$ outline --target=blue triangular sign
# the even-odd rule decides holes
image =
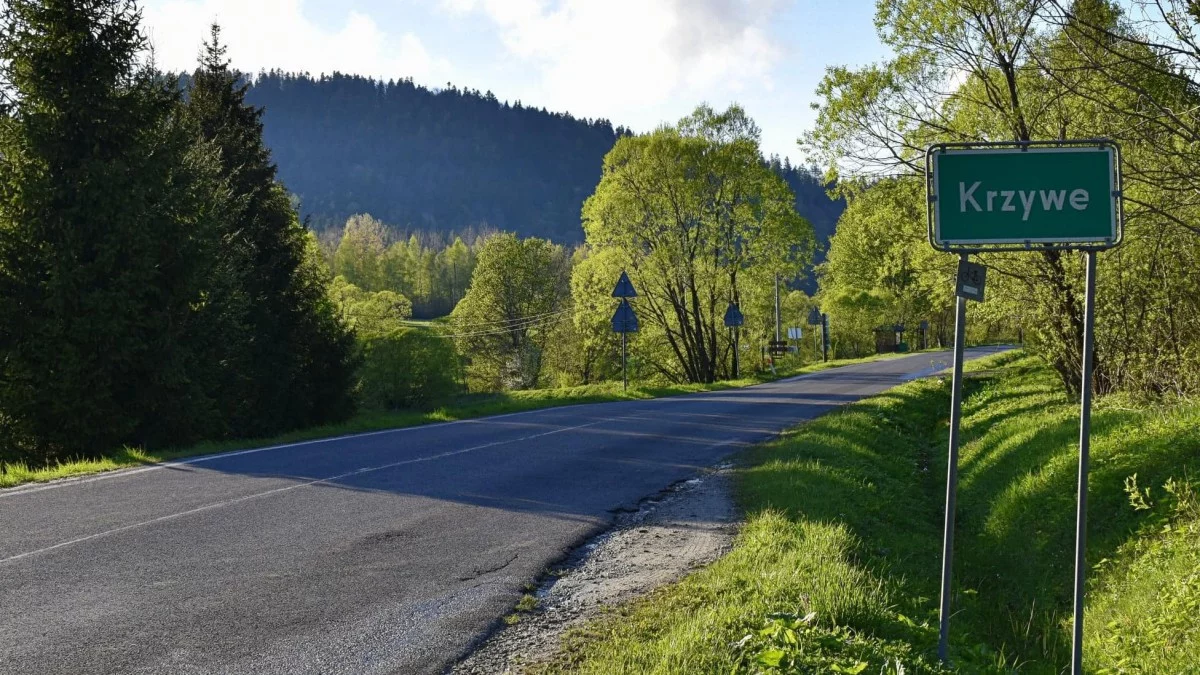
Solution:
[[[632,284],[626,272],[622,271],[621,275],[612,294],[612,297],[619,298],[625,298],[636,297],[637,293]]]
[[[628,333],[637,332],[639,328],[638,321],[632,307],[627,300],[622,300],[614,314],[611,321],[613,332],[620,333]]]
[[[744,325],[744,317],[736,303],[730,303],[724,316],[724,323],[726,327],[736,327]]]

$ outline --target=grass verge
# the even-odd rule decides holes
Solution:
[[[185,447],[152,451],[128,447],[89,458],[77,458],[45,466],[32,466],[21,463],[0,463],[0,489],[32,482],[41,482],[226,451],[298,442],[342,435],[392,429],[576,404],[645,399],[742,387],[829,368],[905,356],[909,354],[885,354],[867,357],[784,367],[775,375],[763,373],[741,379],[708,384],[640,385],[623,392],[619,381],[575,387],[460,396],[451,404],[431,410],[375,411],[362,412],[344,423],[309,428],[260,439],[207,442]]]
[[[779,440],[748,451],[739,470],[739,497],[748,517],[731,553],[708,567],[569,635],[556,662],[544,667],[545,672],[620,673],[763,673],[786,672],[880,673],[1002,672],[1059,673],[1069,659],[1077,406],[1060,392],[1056,377],[1034,358],[1012,352],[971,364],[964,411],[956,555],[951,669],[936,662],[937,612],[949,386],[943,378],[913,382],[803,425]],[[1094,412],[1088,561],[1090,572],[1084,657],[1089,673],[1193,673],[1200,660],[1200,509],[1189,478],[1200,465],[1200,403],[1144,405],[1112,396],[1099,402]]]

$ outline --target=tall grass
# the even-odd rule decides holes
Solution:
[[[748,520],[731,553],[706,569],[571,636],[560,659],[547,671],[601,673],[786,672],[921,673],[942,670],[935,658],[949,383],[937,379],[911,383],[802,426],[785,438],[748,452],[739,473],[739,498]],[[1032,357],[1009,353],[971,365],[964,408],[952,628],[952,664],[958,672],[1060,673],[1069,659],[1078,407],[1062,394],[1053,374]],[[1200,468],[1200,402],[1150,403],[1109,396],[1094,411],[1088,559],[1089,575],[1085,660],[1089,672],[1200,673],[1200,504],[1190,479]]]

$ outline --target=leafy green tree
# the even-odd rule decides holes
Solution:
[[[816,127],[806,138],[806,146],[828,165],[844,190],[863,189],[882,174],[898,171],[916,177],[924,170],[924,148],[934,141],[1027,140],[1064,137],[1094,137],[1093,119],[1038,67],[1038,56],[1049,38],[1038,15],[1042,2],[1023,0],[978,3],[973,0],[879,0],[876,20],[881,40],[896,54],[890,61],[856,70],[832,67],[817,93],[823,98]],[[1021,285],[1021,296],[1010,299],[1036,309],[1030,329],[1037,334],[1039,345],[1069,390],[1078,390],[1083,319],[1079,260],[1057,251],[1044,251],[1031,255],[991,256],[988,261],[1011,277],[1038,282]],[[1102,354],[1096,368],[1103,380],[1104,360]]]
[[[639,340],[646,346],[649,364],[672,381],[710,382],[729,373],[731,344],[722,321],[728,302],[739,302],[744,284],[773,287],[776,274],[793,280],[812,257],[812,227],[794,211],[795,198],[785,182],[765,163],[759,151],[759,130],[737,105],[720,114],[703,105],[676,127],[663,127],[650,134],[620,139],[605,159],[603,175],[595,193],[584,203],[584,225],[589,245],[598,252],[615,248],[621,265],[640,281],[643,295],[639,301],[643,327],[650,330]]]
[[[405,296],[412,303],[414,316],[421,318],[435,318],[447,315],[466,292],[475,263],[475,254],[484,236],[469,230],[449,241],[439,233],[415,231],[406,236],[366,214],[350,218],[343,229],[328,246],[331,262],[337,273],[355,286],[371,292],[390,290]]]
[[[145,41],[138,27],[140,13],[133,0],[10,0],[0,10],[0,73],[7,96],[5,121],[0,127],[0,372],[0,422],[9,438],[5,445],[35,457],[99,452],[123,443],[183,442],[219,431],[222,426],[212,397],[209,364],[199,362],[205,290],[216,266],[214,207],[208,203],[214,167],[208,156],[194,148],[188,130],[179,124],[177,85],[140,67]]]
[[[463,296],[470,279],[474,264],[474,256],[471,250],[460,237],[455,237],[454,241],[438,255],[438,262],[441,272],[440,276],[441,280],[440,287],[443,291],[444,299],[447,306],[453,308]]]
[[[387,273],[385,259],[387,248],[387,234],[384,225],[368,214],[353,215],[347,222],[340,241],[334,254],[333,265],[334,273],[345,277],[350,283],[370,291],[381,290],[385,287]],[[399,267],[402,275],[409,270],[412,263],[410,259],[401,263]]]
[[[578,357],[578,370],[580,382],[584,384],[620,377],[620,336],[612,331],[611,320],[618,302],[610,295],[621,273],[621,252],[615,248],[594,250],[585,245],[576,252],[572,266],[571,285],[573,308],[572,317],[576,338],[572,348]],[[636,341],[637,334],[626,336]]]
[[[1099,113],[1118,123],[1109,125],[1107,136],[1125,143],[1124,171],[1127,207],[1135,218],[1144,210],[1160,222],[1199,236],[1200,181],[1194,168],[1200,164],[1200,118],[1197,70],[1200,66],[1200,5],[1184,0],[1138,0],[1117,4],[1102,0],[1049,1],[1044,4],[1039,16],[1058,31],[1040,61],[1049,76],[1059,88],[1093,105]]]
[[[1095,384],[1101,393],[1124,385],[1154,392],[1194,388],[1200,380],[1194,361],[1200,320],[1200,279],[1193,262],[1200,247],[1193,224],[1200,221],[1194,186],[1200,145],[1192,131],[1200,105],[1191,82],[1194,22],[1178,3],[1041,2],[1006,0],[1002,2],[882,0],[877,7],[880,38],[895,51],[891,60],[861,69],[831,68],[818,93],[823,97],[816,127],[804,140],[808,149],[829,167],[844,195],[870,189],[884,175],[922,183],[923,148],[933,141],[1024,140],[1111,137],[1121,141],[1129,179],[1122,194],[1127,210],[1126,240],[1119,250],[1100,255]],[[1068,391],[1079,391],[1083,318],[1083,269],[1081,257],[1050,250],[1033,253],[983,255],[980,259],[989,266],[989,303],[971,310],[991,328],[1015,324],[1054,368]],[[1136,19],[1126,19],[1125,10],[1142,12]]]
[[[404,327],[404,321],[412,316],[412,303],[404,295],[388,290],[373,292],[366,291],[348,282],[344,277],[338,276],[333,281],[330,288],[330,293],[338,309],[338,314],[347,325],[353,328],[357,336],[364,339],[390,334]]]
[[[505,233],[488,238],[480,250],[468,292],[450,316],[459,349],[470,361],[467,372],[471,388],[496,390],[536,388],[543,380],[543,358],[556,325],[565,320],[569,305],[569,260],[561,247],[537,238],[519,239],[516,235]]]
[[[953,257],[936,254],[927,244],[923,185],[913,180],[888,179],[880,181],[851,197],[831,242],[827,260],[820,270],[821,290],[818,301],[830,316],[832,337],[844,356],[860,356],[874,351],[873,329],[902,323],[913,330],[922,319],[937,323],[952,319],[952,295],[955,261]]]
[[[452,342],[427,330],[417,329],[398,329],[385,334],[366,337],[362,344],[363,361],[359,371],[358,393],[364,408],[389,410],[422,407],[446,400],[458,392],[458,358]]]
[[[236,260],[242,290],[248,302],[243,320],[253,338],[235,358],[238,380],[221,394],[233,432],[239,435],[262,435],[305,425],[330,421],[347,412],[350,393],[346,385],[323,389],[308,380],[314,361],[323,361],[323,371],[345,368],[347,384],[351,368],[348,337],[339,335],[325,295],[325,280],[304,275],[301,269],[308,240],[285,191],[276,181],[276,168],[263,141],[262,110],[245,103],[247,85],[231,70],[220,41],[220,29],[214,23],[199,66],[192,77],[187,106],[187,118],[195,126],[202,142],[216,153],[227,188],[219,194],[225,201],[226,218],[220,234],[227,260]]]

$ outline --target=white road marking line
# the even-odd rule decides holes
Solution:
[[[364,467],[333,476],[307,481],[227,500],[123,526],[81,537],[39,549],[0,559],[0,565],[106,536],[219,508],[251,500],[296,489],[405,465],[436,460],[505,444],[522,442],[558,433],[576,430],[601,424],[641,416],[639,415],[606,418],[570,427],[563,427],[514,439],[502,440],[462,449],[370,467]]]
[[[231,451],[157,463],[139,468],[113,470],[90,477],[66,478],[43,484],[5,489],[0,489],[0,498],[29,494],[64,487],[135,475],[175,467],[276,450],[398,433],[462,424],[485,424],[493,420],[529,414],[550,412],[570,406],[553,407],[495,415],[484,418],[468,419],[417,425],[408,427],[350,434],[235,451]]]
[[[0,489],[0,498],[36,493],[42,491],[124,477],[175,467],[264,452],[353,439],[428,429],[461,424],[486,424],[492,420],[524,415],[552,412],[565,408],[612,403],[633,402],[637,401],[614,401],[610,402],[575,404],[508,413],[479,418],[416,425],[407,427],[349,434],[332,437],[213,454],[158,463],[146,467],[108,471],[94,476],[60,479],[44,484],[4,489]],[[845,366],[791,377],[764,384],[768,385],[790,383],[823,375],[827,376],[854,366]],[[692,395],[717,394],[722,392],[699,392]],[[667,401],[680,396],[649,400]],[[983,352],[987,348],[975,348]]]

